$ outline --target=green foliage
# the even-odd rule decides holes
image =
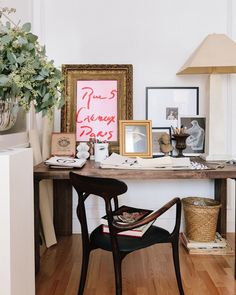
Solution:
[[[43,114],[53,110],[54,107],[60,108],[63,104],[63,99],[62,95],[63,91],[63,77],[61,71],[55,67],[53,61],[49,61],[45,53],[45,48],[41,46],[38,41],[38,37],[31,32],[31,23],[26,23],[21,26],[19,24],[15,24],[9,17],[10,13],[14,12],[14,9],[0,8],[0,98],[6,100],[13,97],[17,97],[19,103],[24,109],[29,110],[32,100],[35,106],[36,112],[42,112]],[[9,20],[3,23],[2,18],[4,17]]]

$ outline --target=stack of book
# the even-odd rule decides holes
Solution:
[[[153,213],[153,210],[146,209],[142,209],[125,206],[122,206],[116,210],[113,215],[113,217],[116,222],[124,225],[131,224],[134,222],[138,221]],[[150,227],[154,221],[152,221],[144,225],[131,230],[123,231],[118,233],[118,235],[136,237],[142,237],[144,234]],[[109,233],[109,229],[108,224],[107,217],[106,215],[101,218],[101,221],[103,233]]]
[[[86,159],[81,159],[70,157],[65,157],[53,156],[43,162],[51,168],[60,168],[65,169],[65,168],[69,169],[76,168],[82,168],[86,162]]]
[[[185,248],[188,252],[190,254],[202,254],[211,255],[209,254],[216,255],[224,255],[233,254],[233,250],[232,249],[225,239],[218,233],[216,233],[215,239],[214,241],[206,242],[201,242],[190,240],[189,240],[185,234],[186,233],[181,233],[180,235],[180,239]]]

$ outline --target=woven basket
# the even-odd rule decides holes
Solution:
[[[208,198],[192,197],[182,198],[183,209],[184,211],[186,231],[186,236],[191,240],[202,242],[207,242],[215,240],[216,229],[219,211],[221,204],[214,200]]]

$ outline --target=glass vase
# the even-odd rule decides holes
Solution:
[[[19,109],[18,104],[16,99],[8,99],[6,100],[0,99],[0,131],[4,131],[8,130],[13,127],[16,121],[18,112]]]

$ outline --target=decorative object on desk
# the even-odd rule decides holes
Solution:
[[[198,115],[199,109],[199,87],[146,87],[146,120],[152,120],[153,127],[164,127],[164,128],[173,126],[177,127],[180,116],[184,116],[191,115],[191,116]]]
[[[86,159],[78,159],[71,157],[62,157],[54,156],[43,162],[51,168],[69,168],[67,169],[74,168],[82,168],[86,162]]]
[[[95,149],[94,145],[96,141],[97,140],[93,137],[92,136],[89,140],[89,148],[90,160],[95,160]]]
[[[77,147],[77,152],[76,154],[77,158],[82,159],[88,159],[90,155],[89,152],[89,147],[86,142],[81,142]]]
[[[165,128],[159,127],[156,127],[152,128],[152,149],[153,157],[158,156],[163,156],[164,154],[161,150],[159,140],[163,133],[167,133],[170,137],[170,141],[171,139],[171,128],[169,127]],[[172,152],[169,152],[170,155],[172,155]]]
[[[152,157],[152,132],[151,134],[152,126],[152,122],[149,120],[120,120],[119,124],[120,140],[120,154],[125,156],[134,157]]]
[[[146,209],[142,209],[131,207],[126,206],[122,206],[118,208],[118,210],[114,212],[113,216],[114,220],[122,225],[129,224],[133,224],[131,223],[136,222],[153,213],[153,210]],[[142,237],[152,224],[153,224],[154,220],[144,225],[134,229],[120,232],[118,235],[126,236],[141,237]],[[103,231],[103,233],[109,233],[109,229],[108,224],[107,217],[106,215],[101,218],[101,222]]]
[[[109,144],[107,143],[95,143],[94,146],[94,150],[95,162],[101,162],[106,159],[109,155],[109,148],[108,150]]]
[[[189,136],[190,135],[186,133],[182,133],[183,132],[179,133],[175,133],[172,135],[175,140],[176,140],[176,144],[175,147],[178,151],[177,157],[184,157],[183,152],[183,151],[186,147],[186,140]]]
[[[219,165],[215,167],[211,167],[206,165],[205,164],[194,161],[192,161],[190,162],[191,166],[191,169],[196,170],[208,170],[212,169],[211,170],[219,168],[224,168],[220,166]]]
[[[180,118],[180,122],[181,126],[185,126],[185,132],[189,134],[190,135],[186,140],[186,148],[184,152],[184,155],[189,156],[197,156],[205,152],[205,136],[206,122],[206,118],[204,117],[196,116],[192,116],[190,117],[182,117]]]
[[[184,212],[186,232],[188,239],[201,242],[209,242],[215,239],[218,216],[221,205],[219,202],[208,198],[194,197],[188,197],[182,199],[182,201]]]
[[[65,78],[65,92],[68,98],[62,110],[61,122],[62,132],[76,132],[76,141],[89,141],[89,138],[94,137],[99,138],[103,141],[109,142],[111,150],[119,152],[118,120],[129,120],[133,118],[132,94],[133,82],[132,78],[133,74],[133,66],[128,64],[103,65],[95,64],[85,64],[75,65],[63,65],[63,71]]]
[[[54,156],[69,156],[74,157],[75,155],[75,134],[73,133],[52,133],[51,148],[51,154]]]
[[[173,149],[173,145],[172,147],[171,142],[170,135],[166,133],[162,133],[161,137],[159,139],[160,148],[161,152],[163,152],[165,156],[168,156]]]
[[[230,165],[236,165],[236,160],[234,159],[232,159],[225,162],[227,163],[225,164]]]
[[[1,48],[0,83],[0,96],[1,100],[6,101],[13,99],[17,101],[18,105],[22,107],[27,111],[29,110],[32,103],[35,107],[36,112],[40,112],[44,115],[49,112],[51,115],[54,107],[61,107],[63,103],[63,99],[61,92],[63,87],[61,71],[54,66],[53,61],[48,61],[45,51],[45,47],[40,46],[37,36],[31,33],[31,23],[26,23],[20,26],[20,22],[16,23],[11,19],[10,14],[15,12],[15,9],[5,8],[0,8],[0,40]],[[6,19],[6,23],[2,23],[4,19]]]

